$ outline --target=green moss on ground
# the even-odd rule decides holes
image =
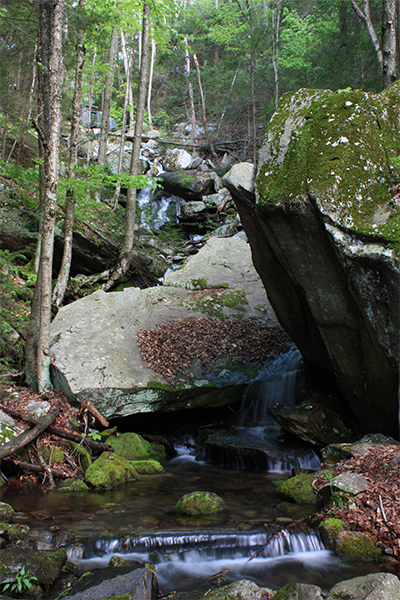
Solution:
[[[337,555],[345,562],[368,562],[366,563],[376,562],[382,553],[381,549],[376,546],[368,534],[360,532],[353,532],[343,531],[338,537],[335,550]]]
[[[340,533],[349,529],[349,525],[345,522],[340,519],[336,518],[328,518],[323,520],[320,524],[319,528],[324,545],[329,548],[334,548],[337,539]]]
[[[165,459],[165,451],[164,447],[157,444],[152,444],[143,438],[138,434],[132,432],[128,432],[117,436],[111,436],[107,438],[106,443],[112,446],[115,454],[124,458],[129,461],[138,460],[152,460],[161,461]]]

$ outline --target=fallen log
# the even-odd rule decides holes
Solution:
[[[25,470],[42,473],[46,472],[42,466],[29,463],[25,461],[13,459],[11,457],[7,457],[2,460],[7,464],[12,465],[20,469]],[[66,479],[71,475],[66,474],[59,470],[49,467],[53,476]]]
[[[79,444],[82,443],[86,445],[91,449],[95,451],[106,452],[113,452],[114,450],[112,446],[104,443],[92,440],[88,437],[84,437],[78,434],[59,428],[49,426],[47,429],[47,433],[66,439],[73,441]],[[32,415],[23,415],[11,409],[0,406],[0,410],[2,410],[13,418],[31,423],[36,425],[37,421]]]
[[[57,406],[53,411],[49,411],[46,415],[38,419],[34,427],[25,431],[0,447],[0,459],[2,459],[17,451],[32,441],[53,423],[60,411],[60,407],[58,403]]]

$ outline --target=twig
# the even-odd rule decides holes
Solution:
[[[49,480],[49,489],[55,489],[56,487],[53,476],[50,466],[46,463],[37,445],[38,444],[35,444],[36,454],[37,452],[38,459],[46,474]],[[50,459],[49,463],[51,461],[51,457]]]
[[[390,531],[397,536],[398,534],[398,532],[390,526],[387,520],[383,505],[382,499],[380,493],[378,497],[379,499],[379,505],[383,520],[385,524]]]

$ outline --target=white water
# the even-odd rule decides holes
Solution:
[[[169,532],[143,535],[136,538],[116,539],[111,541],[97,540],[92,549],[74,546],[68,550],[68,558],[84,572],[92,569],[106,566],[113,555],[120,556],[129,562],[155,561],[157,576],[162,593],[167,593],[173,590],[182,591],[195,588],[204,580],[221,571],[228,570],[227,580],[231,581],[245,578],[250,579],[261,585],[279,586],[282,571],[300,568],[305,573],[304,578],[311,581],[317,579],[323,581],[329,571],[332,577],[343,564],[324,548],[317,533],[312,531],[300,531],[278,530],[275,526],[263,531],[257,530],[244,532],[230,531],[215,531]],[[87,557],[82,559],[84,551]]]

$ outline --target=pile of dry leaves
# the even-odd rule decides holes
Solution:
[[[229,358],[233,363],[245,362],[256,365],[260,365],[287,351],[293,343],[282,327],[269,327],[261,320],[252,318],[248,319],[239,319],[231,318],[223,321],[217,318],[187,317],[189,318],[177,318],[172,322],[158,324],[153,330],[140,330],[137,334],[137,343],[146,365],[156,373],[163,375],[170,383],[177,374],[184,373],[193,361],[198,360],[207,373],[211,370],[216,360],[222,358]]]
[[[330,512],[326,516],[335,517],[347,522],[355,529],[369,534],[377,545],[382,548],[385,553],[397,559],[400,559],[400,446],[395,445],[391,446],[374,445],[363,455],[341,461],[332,466],[334,476],[347,472],[357,473],[362,475],[367,481],[366,491],[356,494],[349,506],[344,500],[343,507],[336,506],[325,510]],[[314,488],[317,493],[327,482],[326,476],[322,473],[314,482]]]

